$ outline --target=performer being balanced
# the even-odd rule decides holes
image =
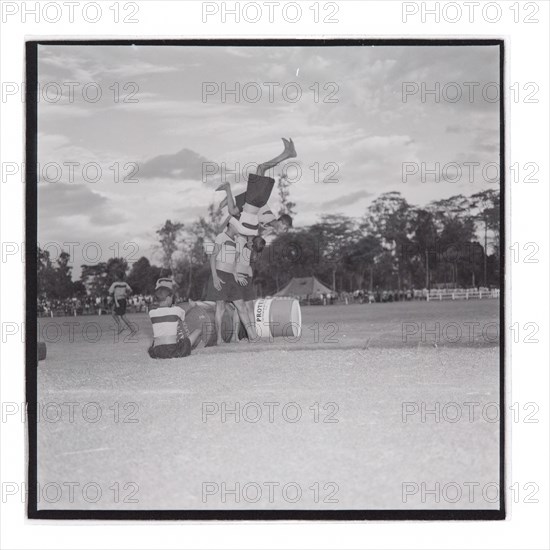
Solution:
[[[258,235],[258,228],[269,227],[278,232],[286,231],[292,224],[292,218],[287,214],[283,214],[277,219],[272,210],[267,203],[274,185],[274,179],[265,176],[266,172],[284,161],[297,156],[293,140],[282,138],[284,149],[281,154],[268,161],[259,164],[255,174],[249,174],[247,190],[234,197],[229,183],[225,182],[218,187],[216,191],[225,191],[227,196],[220,204],[220,208],[228,207],[228,215],[222,223],[222,227],[231,220],[231,216],[242,220],[249,232],[240,233],[249,236]],[[246,221],[250,214],[257,216],[256,227],[250,227],[250,223]],[[263,203],[260,207],[255,205]],[[243,218],[240,214],[245,213]]]

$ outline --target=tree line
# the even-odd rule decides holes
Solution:
[[[359,290],[398,290],[443,287],[498,287],[500,280],[500,196],[498,191],[490,189],[469,196],[457,195],[421,206],[412,205],[398,192],[383,193],[371,203],[362,217],[356,218],[338,214],[322,215],[316,223],[272,236],[256,262],[254,283],[260,295],[271,295],[284,287],[292,277],[315,276],[336,292]],[[38,275],[38,292],[50,298],[64,299],[73,295],[105,295],[117,271],[125,271],[128,282],[136,293],[153,294],[156,279],[162,275],[172,275],[177,283],[180,296],[200,299],[203,295],[210,272],[204,249],[205,242],[213,241],[219,229],[221,214],[214,205],[210,205],[207,214],[188,224],[168,219],[157,231],[158,247],[163,262],[162,266],[152,265],[145,256],[129,266],[123,258],[113,258],[95,265],[83,265],[80,281],[72,281],[68,253],[62,253],[56,262],[52,262],[47,251],[39,250]],[[290,202],[287,182],[280,180],[281,213],[294,214],[294,203]]]

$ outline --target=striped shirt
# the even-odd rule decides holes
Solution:
[[[117,300],[126,298],[127,292],[132,292],[131,288],[126,282],[120,281],[115,281],[108,290],[109,294],[114,294],[114,298]]]
[[[154,346],[177,343],[178,339],[178,329],[185,319],[185,311],[181,308],[177,306],[161,307],[152,308],[149,312],[150,319],[152,323],[154,342]]]
[[[259,208],[258,215],[258,223],[263,226],[267,225],[276,219],[276,217],[273,213],[269,205],[265,204],[265,205]],[[242,213],[244,205],[246,202],[246,191],[234,197],[235,205]]]
[[[277,219],[270,206],[267,204],[258,209],[258,224],[263,227],[264,227]],[[242,193],[234,197],[236,207],[242,212],[246,200],[246,193]],[[231,214],[229,214],[228,207],[224,206],[221,210],[221,219],[224,225],[228,223]],[[240,218],[240,214],[234,217]]]

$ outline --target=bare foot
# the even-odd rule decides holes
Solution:
[[[290,137],[289,139],[282,138],[284,145],[285,148],[283,153],[286,158],[293,158],[297,157],[297,155],[293,141]]]
[[[227,182],[222,182],[216,189],[216,191],[223,191],[230,187],[230,184]]]
[[[293,158],[297,156],[297,154],[294,143],[292,139],[293,138],[289,138],[290,143],[291,147],[291,151],[290,152]]]

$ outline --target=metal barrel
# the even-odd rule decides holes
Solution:
[[[190,332],[199,329],[202,331],[202,337],[205,347],[216,345],[217,339],[215,324],[215,307],[206,306],[201,304],[190,308],[183,306],[186,311],[185,321]],[[222,337],[225,342],[230,342],[233,334],[232,315],[226,309],[222,321]]]
[[[298,300],[294,299],[280,298],[257,299],[254,304],[254,317],[256,329],[259,338],[263,339],[267,339],[275,337],[284,337],[288,339],[298,339],[301,335],[301,326],[302,322],[300,305]]]

